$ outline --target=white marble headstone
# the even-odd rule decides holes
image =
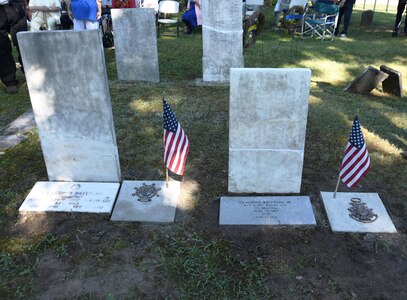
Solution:
[[[300,193],[303,162],[311,71],[307,69],[289,69],[233,68],[231,72],[229,118],[229,170],[228,191],[234,193]]]
[[[35,119],[38,129],[48,175],[50,181],[112,182],[119,182],[121,178],[120,166],[116,141],[103,46],[99,30],[86,30],[82,31],[57,31],[23,32],[18,33],[18,39],[24,65],[27,82]]]
[[[60,212],[77,212],[100,213],[105,213],[110,214],[112,210],[120,185],[119,183],[106,183],[72,182],[37,182],[32,189],[19,209],[19,211],[28,211],[43,212],[47,211]]]
[[[243,49],[242,5],[242,0],[217,0],[215,1],[204,1],[202,5],[202,21],[203,57],[202,61],[203,65],[203,82],[229,82],[230,74],[230,68],[239,68],[244,66]]]
[[[181,187],[181,183],[177,181],[168,181],[168,188],[165,182],[161,181],[123,181],[121,189],[111,217],[111,221],[129,221],[148,222],[169,223],[174,222],[176,209]]]
[[[112,9],[111,12],[114,30],[116,65],[117,63],[117,71],[119,80],[136,81],[159,82],[159,69],[157,45],[155,17],[155,12],[153,8],[134,8],[132,9]]]
[[[341,192],[336,194],[336,198],[333,198],[333,192],[321,192],[321,197],[323,201],[324,205],[332,231],[337,232],[384,232],[393,233],[397,232],[378,194],[376,193],[351,193]]]
[[[260,196],[256,197],[242,196],[237,196],[233,197],[222,197],[220,205],[220,214],[219,221],[220,225],[316,225],[316,222],[311,203],[309,197],[305,196]]]

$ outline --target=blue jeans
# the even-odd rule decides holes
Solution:
[[[347,34],[349,25],[351,20],[351,16],[353,11],[353,7],[355,3],[356,0],[347,0],[341,8],[340,8],[339,12],[338,23],[335,32],[335,34],[338,34],[340,25],[341,23],[342,16],[344,16],[344,24],[343,29],[341,32],[341,34]]]

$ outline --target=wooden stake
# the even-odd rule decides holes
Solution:
[[[166,186],[168,189],[168,170],[166,167]]]
[[[336,199],[336,196],[337,192],[340,182],[340,176],[338,176],[338,179],[334,193],[333,198]]]

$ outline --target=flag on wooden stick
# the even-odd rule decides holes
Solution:
[[[190,145],[188,138],[185,133],[180,124],[176,118],[169,105],[165,99],[163,99],[163,106],[164,114],[163,112],[164,124],[164,161],[168,169],[174,173],[179,175],[183,175],[187,157],[189,150]]]
[[[368,152],[357,116],[355,116],[351,131],[350,136],[345,152],[345,156],[342,163],[340,170],[340,177],[343,182],[350,188],[356,185],[365,175],[369,171],[370,167],[370,160]]]

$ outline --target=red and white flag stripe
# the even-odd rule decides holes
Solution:
[[[186,157],[189,151],[189,140],[181,126],[178,121],[177,131],[174,133],[170,131],[164,130],[164,160],[168,169],[174,173],[179,175],[183,175],[186,161]]]
[[[348,142],[344,158],[341,166],[340,177],[345,184],[350,188],[357,184],[364,176],[369,170],[370,166],[370,159],[365,143],[361,149],[356,148],[349,142]]]

